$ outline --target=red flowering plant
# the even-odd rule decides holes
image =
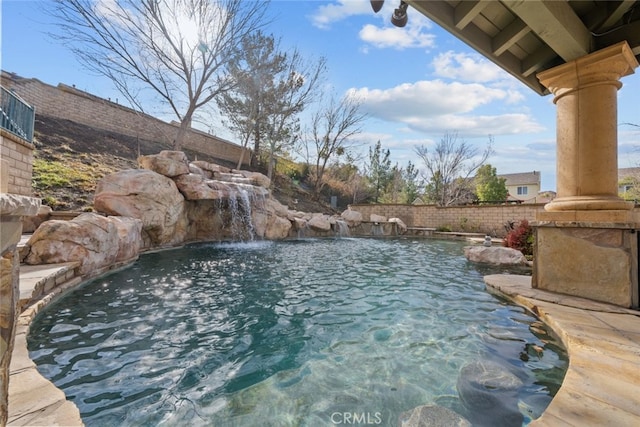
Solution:
[[[507,225],[507,234],[503,241],[503,245],[507,247],[519,250],[528,258],[533,256],[533,250],[534,238],[533,229],[529,224],[527,220],[523,218],[517,226],[511,222]]]

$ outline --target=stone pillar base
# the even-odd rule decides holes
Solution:
[[[589,214],[596,211],[575,212],[545,212],[540,213],[534,226],[535,230],[534,266],[532,284],[534,288],[581,297],[629,308],[638,308],[638,234],[635,228],[640,228],[640,223],[624,222],[611,222],[613,211],[600,213],[606,214],[610,222],[588,222]],[[555,216],[556,220],[545,220],[545,216]],[[559,218],[564,216],[570,214],[571,218]]]
[[[635,203],[626,201],[616,196],[571,196],[569,197],[560,197],[555,199],[546,205],[545,206],[546,211],[556,212],[569,211],[584,211],[605,210],[609,211],[618,210],[632,210]]]

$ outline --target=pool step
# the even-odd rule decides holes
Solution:
[[[33,302],[38,300],[49,294],[57,287],[72,280],[81,280],[76,271],[81,262],[66,262],[68,263],[35,265],[21,265],[19,275],[20,295],[18,304],[18,308],[20,313]]]

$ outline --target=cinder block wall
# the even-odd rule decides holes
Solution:
[[[35,106],[37,114],[55,117],[69,120],[96,128],[159,142],[172,143],[179,127],[176,123],[168,123],[151,116],[63,84],[52,86],[32,78],[24,78],[14,74],[10,74],[3,71],[1,79],[2,85],[9,90],[13,90],[28,103]],[[197,130],[191,129],[186,136],[182,147],[202,154],[233,162],[237,162],[243,149],[241,146]],[[250,159],[249,150],[245,150],[244,163],[248,164]]]
[[[33,145],[27,141],[3,129],[0,129],[0,158],[1,162],[0,185],[0,192],[16,194],[26,196],[33,196],[32,183]]]
[[[506,234],[505,224],[510,221],[518,223],[525,218],[530,222],[535,220],[536,212],[544,210],[544,204],[497,205],[493,206],[475,206],[441,207],[430,205],[387,204],[383,205],[367,204],[350,205],[350,209],[362,213],[364,220],[368,220],[371,214],[377,214],[389,218],[398,217],[410,227],[428,227],[432,228],[447,227],[454,231],[483,233],[501,237]]]

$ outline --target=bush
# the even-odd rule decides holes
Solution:
[[[503,241],[504,246],[519,250],[526,256],[533,256],[533,250],[534,238],[533,229],[525,218],[517,226],[513,224],[508,224],[510,229]]]

